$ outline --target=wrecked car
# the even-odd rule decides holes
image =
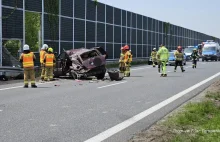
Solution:
[[[94,76],[98,78],[96,79],[102,79],[105,77],[106,69],[106,62],[107,54],[103,48],[99,47],[95,47],[93,48],[87,49],[85,48],[75,49],[63,51],[62,53],[57,56],[56,61],[56,66],[54,69],[54,77],[66,76],[68,75],[74,79],[85,78],[89,77],[90,76]]]

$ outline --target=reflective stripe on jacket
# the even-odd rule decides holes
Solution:
[[[32,52],[25,54],[26,53],[22,53],[21,57],[23,62],[23,68],[29,68],[34,67],[34,56],[33,52]]]
[[[55,58],[54,54],[46,54],[45,57],[45,63],[46,61],[45,65],[46,67],[50,67],[54,66],[54,62]]]
[[[46,51],[42,50],[40,52],[40,63],[43,63],[45,54],[46,54]]]
[[[122,53],[121,52],[119,62],[124,62],[124,54]]]

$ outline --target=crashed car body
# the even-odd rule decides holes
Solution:
[[[54,76],[57,77],[69,75],[70,76],[74,78],[72,79],[78,79],[82,77],[86,78],[90,76],[96,76],[98,80],[99,79],[103,79],[105,77],[106,69],[105,64],[106,66],[106,52],[99,52],[104,50],[103,49],[99,47],[93,47],[95,48],[87,49],[83,48],[77,49],[68,50],[63,52],[57,56],[56,66],[54,69]]]

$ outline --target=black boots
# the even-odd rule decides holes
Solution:
[[[161,74],[160,78],[161,77],[167,77],[167,74]]]
[[[34,84],[30,86],[33,88],[37,88],[38,87]]]
[[[33,88],[37,88],[38,87],[34,84],[30,86]],[[27,88],[28,88],[28,85],[25,85],[22,87]]]

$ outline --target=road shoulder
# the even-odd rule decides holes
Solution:
[[[186,107],[191,105],[189,104],[197,104],[197,103],[201,104],[211,100],[213,104],[218,106],[216,107],[219,108],[220,106],[220,102],[219,98],[216,100],[211,98],[207,98],[206,95],[209,93],[214,93],[218,92],[218,96],[219,96],[220,88],[220,80],[215,82],[195,97],[187,102],[186,102],[176,109],[170,113],[168,114],[162,119],[148,129],[143,130],[139,133],[135,134],[128,142],[159,142],[170,141],[174,140],[175,141],[181,141],[181,138],[188,138],[192,137],[196,138],[197,136],[198,135],[206,135],[203,137],[208,137],[210,136],[204,134],[205,130],[203,128],[203,134],[201,133],[199,134],[194,133],[196,132],[196,128],[191,125],[191,129],[190,130],[187,122],[183,122],[181,126],[176,126],[176,124],[172,124],[172,120],[174,120],[178,118],[184,118],[180,116],[186,111]],[[208,116],[210,120],[206,120],[209,121],[214,121],[211,119],[215,116]],[[197,133],[199,133],[199,130],[197,130]]]

